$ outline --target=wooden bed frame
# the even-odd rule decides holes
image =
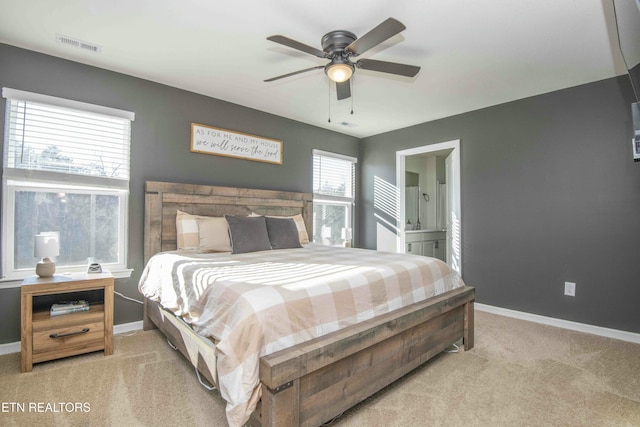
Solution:
[[[249,422],[255,426],[316,426],[330,420],[414,369],[462,338],[465,351],[474,346],[474,312],[475,288],[465,286],[419,303],[262,357],[259,374],[262,385],[262,397]],[[248,215],[252,212],[270,215],[291,215],[302,213],[307,229],[311,230],[312,194],[147,181],[145,195],[145,263],[157,252],[176,249],[175,217],[177,209],[193,214],[213,216],[232,214]],[[154,302],[145,298],[144,330],[159,328],[176,347],[210,381],[217,386],[214,347],[211,341],[194,333],[189,326]]]

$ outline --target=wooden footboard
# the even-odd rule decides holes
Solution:
[[[465,351],[473,348],[474,326],[473,307],[476,289],[468,286],[450,291],[442,295],[263,357],[260,364],[260,377],[262,384],[262,401],[250,419],[253,426],[316,426],[333,418],[411,371],[463,337]],[[193,349],[202,347],[189,341],[206,339],[193,333],[187,325],[172,320],[171,314],[163,310],[157,303],[147,300],[145,306],[145,318],[160,328],[174,345],[198,368],[207,379],[215,384],[215,360]]]
[[[444,350],[462,337],[467,351],[473,347],[473,303],[475,298],[475,288],[467,287],[451,291],[437,297],[287,349],[261,358],[260,375],[262,390],[261,420],[262,426],[316,426],[333,418],[396,380]]]

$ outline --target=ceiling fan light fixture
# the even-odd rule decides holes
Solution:
[[[340,83],[344,82],[350,79],[353,73],[353,65],[348,63],[340,62],[334,62],[329,64],[325,68],[325,72],[329,78],[331,80],[335,82]]]
[[[421,67],[391,62],[368,59],[362,59],[352,62],[352,58],[357,57],[395,36],[407,28],[403,24],[392,18],[388,18],[368,32],[359,38],[353,33],[343,30],[330,31],[323,36],[321,40],[322,50],[313,47],[281,35],[272,35],[266,39],[328,61],[330,63],[292,72],[265,80],[265,83],[323,68],[331,83],[335,83],[337,99],[340,101],[351,97],[351,80],[356,68],[365,70],[415,78]]]

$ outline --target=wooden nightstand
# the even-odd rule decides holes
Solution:
[[[54,275],[48,279],[35,276],[26,278],[21,287],[21,372],[30,372],[35,363],[96,351],[103,350],[105,355],[111,355],[113,351],[113,296],[114,278],[109,272],[92,274],[80,273]],[[98,295],[92,299],[89,311],[54,316],[50,315],[49,309],[51,304],[45,300],[76,300],[79,292],[91,292]],[[45,303],[39,302],[44,299]]]

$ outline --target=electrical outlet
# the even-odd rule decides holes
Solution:
[[[564,287],[564,295],[571,296],[575,296],[576,288],[576,283],[572,282],[565,282]]]

